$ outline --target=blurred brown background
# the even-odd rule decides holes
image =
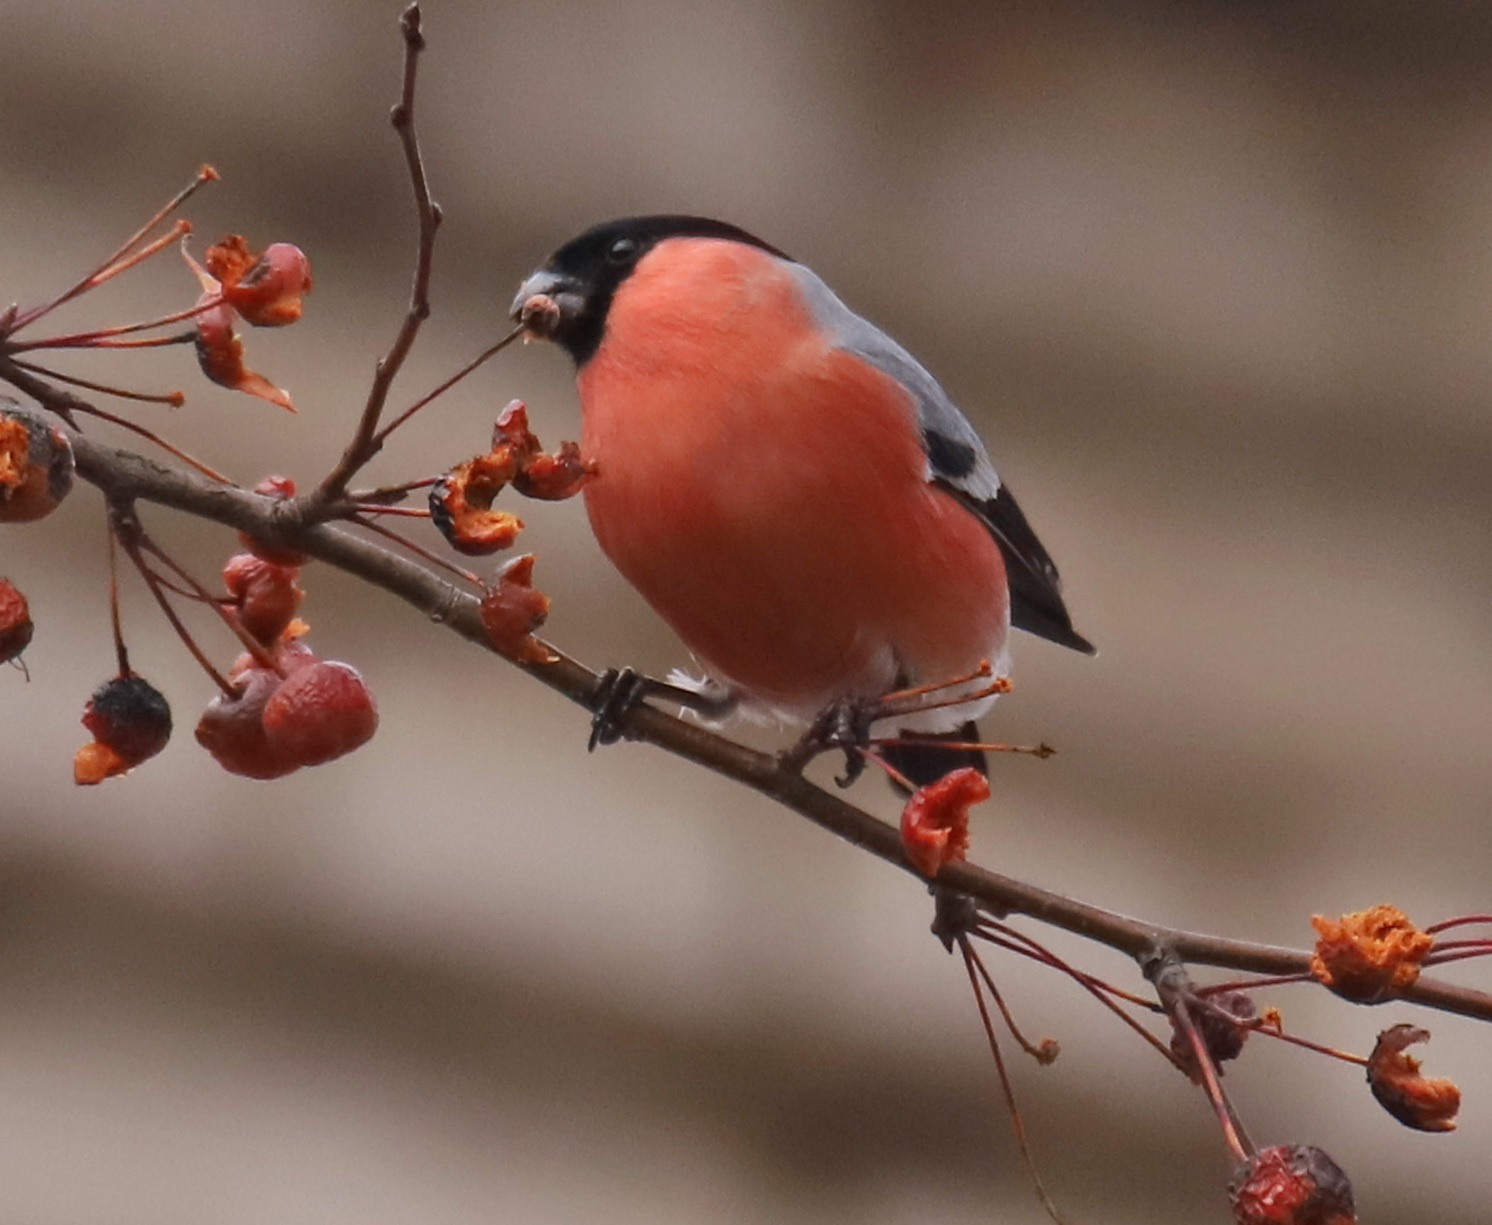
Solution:
[[[1423,920],[1489,907],[1492,693],[1492,14],[1478,2],[906,4],[721,0],[485,4],[431,3],[420,115],[436,196],[446,208],[432,321],[394,401],[407,404],[495,336],[515,284],[547,251],[592,221],[632,211],[687,210],[730,218],[797,254],[923,358],[976,420],[1064,573],[1077,623],[1103,650],[1094,662],[1025,638],[991,732],[1060,746],[1054,761],[1004,760],[976,831],[976,857],[1013,874],[1168,923],[1302,945],[1309,916],[1393,899]],[[68,775],[83,700],[110,671],[100,505],[86,488],[47,524],[0,535],[0,569],[30,594],[38,625],[30,678],[0,673],[0,1221],[39,1225],[357,1222],[1027,1223],[1043,1219],[1017,1162],[961,971],[926,933],[930,904],[916,884],[751,795],[642,746],[585,756],[582,714],[384,598],[319,567],[307,576],[315,645],[364,669],[383,707],[380,735],[354,758],[266,786],[224,776],[189,737],[210,688],[131,585],[126,613],[136,666],[172,697],[181,731],[165,754],[129,780],[78,791]],[[135,412],[247,482],[273,470],[312,480],[334,459],[405,300],[413,231],[400,158],[385,121],[400,65],[395,2],[11,2],[0,7],[0,299],[33,302],[73,279],[209,160],[225,179],[190,209],[202,233],[296,240],[313,256],[318,287],[298,328],[250,337],[250,362],[295,392],[299,418],[204,384],[182,350],[67,368],[191,394],[186,409]],[[1049,1182],[1076,1222],[1223,1222],[1227,1161],[1202,1099],[1064,982],[999,964],[1021,1018],[1065,1047],[1053,1069],[1016,1065],[1028,1123]],[[1438,1138],[1405,1133],[1370,1103],[1356,1071],[1262,1041],[1227,1079],[1259,1140],[1320,1143],[1354,1175],[1365,1217],[1383,1225],[1469,1225],[1487,1220],[1492,1034],[1434,1017],[1429,1071],[1457,1076],[1469,1094],[1460,1132]],[[524,506],[557,641],[589,663],[668,668],[683,652],[595,553],[578,505]],[[377,468],[389,480],[435,471],[479,449],[500,403],[524,395],[547,442],[577,429],[567,368],[556,350],[511,353],[417,422]],[[190,302],[195,286],[170,255],[66,314],[76,326],[129,320]],[[1296,1027],[1357,1050],[1409,1009],[1354,1010],[1297,989],[1268,994]],[[151,529],[206,577],[231,547],[223,532],[150,511]],[[1083,963],[1127,979],[1125,962],[1082,950]],[[890,815],[892,800],[870,781],[855,794]]]

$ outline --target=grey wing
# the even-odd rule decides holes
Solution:
[[[916,399],[928,468],[928,479],[949,491],[985,523],[998,544],[1006,565],[1013,626],[1084,653],[1095,654],[1095,648],[1074,630],[1062,598],[1059,572],[1006,486],[1002,484],[976,431],[932,376],[913,356],[878,328],[849,309],[812,270],[801,264],[791,266],[818,321],[836,338],[839,347],[858,356],[900,381]]]

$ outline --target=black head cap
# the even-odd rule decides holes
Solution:
[[[678,237],[722,238],[751,245],[785,259],[790,257],[740,228],[721,221],[685,215],[654,215],[624,218],[597,225],[559,248],[542,267],[524,282],[512,307],[513,317],[522,318],[527,301],[542,293],[558,304],[559,313],[533,329],[558,342],[580,366],[593,355],[601,343],[606,317],[616,291],[646,253],[663,240]]]

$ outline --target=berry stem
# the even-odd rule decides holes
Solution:
[[[48,303],[19,314],[7,332],[11,334],[35,322],[60,306],[122,272],[165,246],[191,228],[187,222],[177,222],[170,233],[150,243],[146,249],[131,256],[131,252],[138,246],[145,236],[205,184],[218,178],[217,172],[210,166],[204,165],[190,184],[179,192],[103,262],[76,283]]]
[[[131,674],[128,652],[122,631],[118,579],[117,550],[115,533],[110,519],[106,512],[106,528],[108,559],[108,588],[111,629],[120,676],[127,676]]]
[[[1460,926],[1479,924],[1492,925],[1492,914],[1472,914],[1449,919],[1427,926],[1423,930],[1431,935]]]
[[[473,572],[457,566],[415,542],[376,522],[355,515],[354,521],[368,530],[394,542],[418,556],[463,580],[480,588],[483,584],[481,578]]]
[[[162,394],[143,393],[96,382],[43,367],[27,361],[15,360],[13,365],[29,372],[74,386],[134,401],[165,404],[171,407],[181,407],[185,402],[185,395],[179,391]]]
[[[1029,1144],[1023,1119],[1018,1108],[1011,1079],[981,989],[980,978],[975,969],[979,963],[968,942],[967,936],[960,934],[957,940],[1001,1086],[1002,1094],[1010,1116],[1013,1130],[1022,1158],[1044,1210],[1059,1225],[1065,1225],[1065,1219],[1055,1205],[1042,1180]]]
[[[236,696],[236,689],[212,664],[176,612],[168,597],[144,559],[141,549],[147,542],[132,505],[111,505],[111,525],[116,539],[139,573],[167,619],[183,644],[199,665],[227,697]]]
[[[377,431],[369,441],[369,445],[375,452],[381,448],[392,433],[420,410],[475,370],[493,356],[523,335],[524,329],[520,325],[487,349],[453,375],[406,409],[388,424]]]
[[[85,403],[77,403],[72,406],[74,411],[96,417],[145,438],[215,482],[227,486],[236,487],[235,483],[228,478],[148,429],[127,419]]]
[[[139,546],[163,563],[195,593],[195,598],[208,605],[261,667],[273,672],[283,679],[286,674],[271,652],[244,627],[237,615],[209,592],[189,573],[141,531]],[[155,579],[154,572],[150,571],[150,578]]]

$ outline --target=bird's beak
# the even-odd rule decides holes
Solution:
[[[534,272],[521,286],[510,309],[510,316],[523,326],[528,338],[551,339],[581,314],[585,304],[584,295],[578,282],[567,276],[547,270]]]

